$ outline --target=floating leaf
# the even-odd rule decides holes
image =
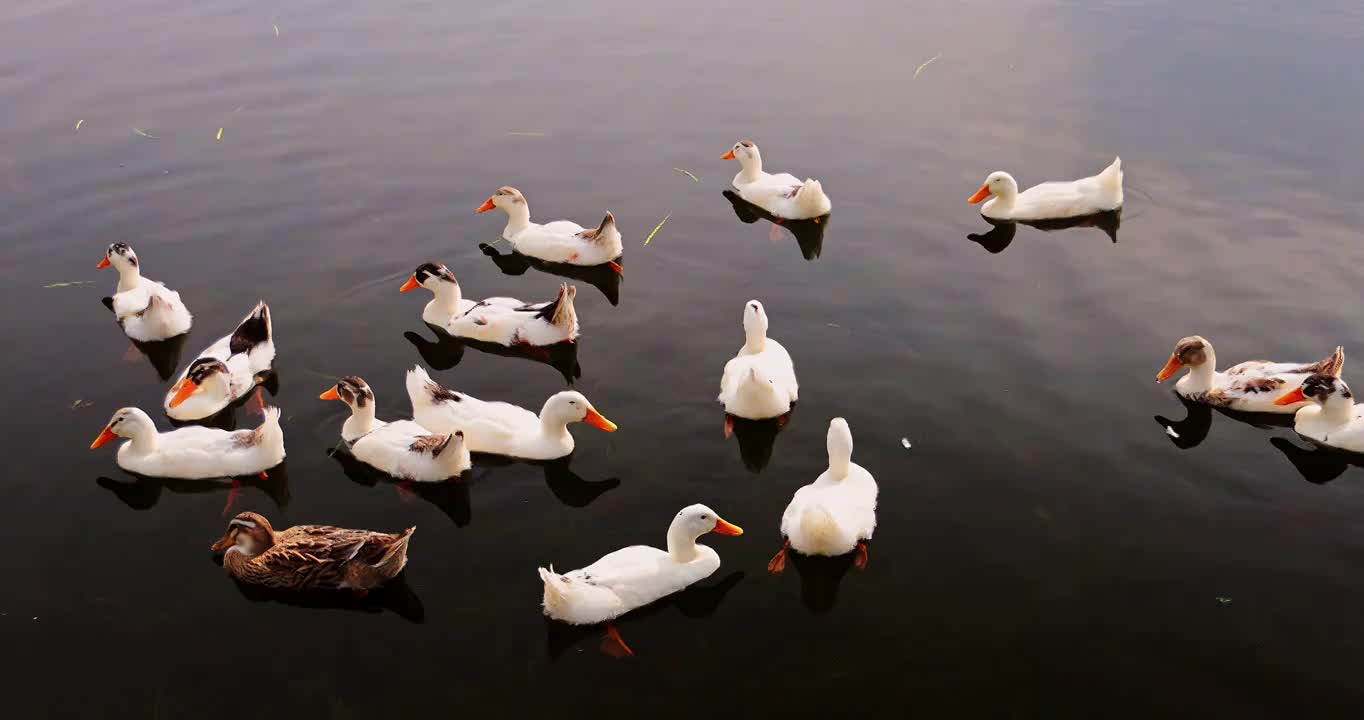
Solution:
[[[911,449],[911,443],[907,437],[901,437],[901,443],[902,447],[906,449]]]
[[[78,121],[75,126],[75,131],[79,131],[84,121],[83,119],[78,120]]]
[[[692,173],[684,169],[675,167],[674,166],[673,170],[679,173],[684,174],[691,178],[695,182],[699,183],[699,178]]]
[[[1218,596],[1216,599],[1219,604],[1223,606],[1229,605],[1233,600],[1229,597]]]
[[[224,128],[220,127],[217,132],[216,139],[217,141],[221,141],[224,130]]]
[[[57,288],[61,288],[93,283],[95,281],[86,281],[77,281],[59,282],[48,284],[43,286],[44,289]]]
[[[280,30],[278,25],[273,23],[272,24],[273,29],[276,37],[280,37]]]
[[[247,107],[247,105],[243,104],[245,105],[240,105],[236,108],[235,108],[233,112],[234,114],[239,113]]]
[[[158,136],[153,135],[141,129],[136,127],[131,127],[132,131],[138,135],[148,138],[153,139],[159,139]]]
[[[669,212],[648,235],[644,241],[644,245],[647,246],[651,241],[655,235],[667,221],[670,217],[671,213]]]
[[[72,404],[69,409],[74,410],[92,406],[93,406],[95,402],[81,399],[76,399]]]
[[[924,69],[932,63],[941,57],[941,53],[939,53],[917,67],[913,74],[912,79],[917,79]]]
[[[534,137],[546,137],[548,133],[537,131],[510,131],[505,134],[511,136]]]

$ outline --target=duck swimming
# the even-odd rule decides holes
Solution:
[[[875,512],[878,488],[873,476],[865,469],[851,461],[853,441],[848,423],[842,418],[834,418],[830,423],[826,439],[830,466],[814,482],[798,489],[782,516],[781,533],[786,539],[782,548],[767,565],[770,572],[779,573],[784,569],[786,550],[792,548],[804,555],[838,556],[857,551],[855,563],[860,569],[867,565],[866,541],[871,539],[876,523]]]
[[[798,385],[791,356],[780,343],[767,336],[768,318],[762,303],[751,299],[745,306],[743,322],[745,333],[745,343],[734,357],[724,367],[718,399],[724,406],[727,414],[746,419],[764,419],[784,416],[798,399]],[[732,425],[727,421],[726,432],[727,437]]]
[[[233,578],[243,583],[288,591],[325,590],[350,590],[361,596],[397,576],[406,567],[408,546],[415,526],[395,534],[317,525],[302,525],[276,531],[265,517],[253,512],[243,512],[230,520],[224,536],[210,547],[213,552],[223,552],[223,569]]]
[[[508,222],[502,234],[503,239],[510,241],[517,253],[549,262],[585,266],[608,265],[619,274],[622,268],[617,261],[623,254],[622,240],[613,215],[609,211],[596,229],[587,229],[570,221],[561,220],[541,225],[531,221],[528,204],[523,194],[514,187],[505,186],[500,188],[477,209],[477,214],[501,208],[508,216]]]
[[[250,392],[270,371],[275,354],[269,307],[261,300],[232,333],[219,339],[207,348],[191,363],[165,396],[164,410],[174,420],[190,421],[211,417]]]
[[[323,400],[341,400],[351,409],[352,415],[343,424],[340,437],[350,445],[351,454],[357,459],[397,479],[421,482],[436,482],[455,478],[471,467],[471,460],[461,432],[436,433],[414,420],[382,421],[376,419],[375,400],[373,392],[364,380],[356,375],[343,378],[318,397]]]
[[[831,199],[824,193],[820,181],[808,179],[803,182],[793,175],[785,173],[773,174],[764,172],[761,155],[756,144],[749,140],[742,140],[721,156],[721,159],[738,159],[742,169],[734,178],[732,182],[740,197],[779,218],[794,220],[815,219],[829,214],[831,210]]]
[[[126,407],[117,411],[89,448],[96,449],[119,437],[129,439],[118,448],[117,463],[123,470],[150,477],[196,480],[256,475],[265,476],[265,471],[280,464],[286,458],[279,408],[266,408],[261,425],[254,429],[231,431],[198,426],[189,426],[162,433],[144,411],[134,407]]]
[[[445,330],[452,320],[468,312],[478,305],[492,306],[521,307],[526,304],[514,298],[498,297],[477,301],[463,299],[461,288],[454,274],[443,263],[427,262],[419,266],[400,288],[400,292],[406,293],[420,287],[429,291],[435,296],[423,309],[422,318],[424,322]]]
[[[1017,183],[1010,174],[1000,171],[990,173],[982,185],[968,200],[972,205],[986,200],[980,212],[986,218],[1004,221],[1035,221],[1081,217],[1118,209],[1123,205],[1123,176],[1120,157],[1097,175],[1072,181],[1056,181],[1040,183],[1020,193]]]
[[[1339,347],[1330,355],[1314,363],[1285,363],[1257,360],[1244,362],[1220,372],[1216,370],[1216,354],[1210,342],[1200,336],[1191,336],[1180,339],[1165,365],[1156,375],[1157,382],[1164,382],[1186,366],[1191,370],[1176,382],[1175,389],[1178,395],[1192,401],[1238,411],[1273,413],[1292,413],[1303,407],[1306,401],[1282,406],[1274,401],[1285,392],[1300,386],[1307,377],[1315,373],[1338,374],[1344,363],[1344,349]]]
[[[141,276],[138,257],[131,247],[121,242],[115,242],[108,247],[104,256],[96,267],[100,269],[112,266],[118,271],[119,279],[115,294],[111,297],[111,308],[129,339],[141,342],[154,342],[168,339],[188,332],[192,324],[192,316],[176,291],[171,290],[161,283]]]
[[[1276,399],[1276,404],[1287,407],[1299,406],[1295,416],[1295,430],[1301,435],[1322,445],[1358,453],[1364,453],[1364,405],[1355,404],[1349,387],[1337,374],[1318,373],[1310,376],[1295,388]]]

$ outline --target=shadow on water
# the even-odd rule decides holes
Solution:
[[[240,492],[231,486],[233,482],[239,483],[241,489],[253,488],[262,492],[280,509],[287,507],[291,498],[288,478],[287,461],[267,471],[268,478],[263,479],[257,476],[221,479],[185,480],[148,477],[122,471],[132,481],[124,481],[104,476],[98,477],[95,483],[114,494],[122,503],[135,510],[148,510],[159,502],[163,490],[177,494],[232,493]],[[226,506],[224,512],[229,512]]]
[[[802,601],[812,615],[822,615],[831,611],[835,606],[840,585],[845,576],[854,565],[855,554],[851,553],[835,557],[807,556],[788,549],[787,562],[800,577]]]
[[[399,481],[359,460],[344,448],[334,448],[326,453],[340,465],[346,477],[357,484],[372,488],[381,484],[391,486],[399,499],[405,500],[414,495],[438,508],[457,527],[464,528],[471,523],[471,503],[467,472],[462,478],[440,482],[403,483],[400,488]]]
[[[1154,416],[1155,421],[1163,428],[1173,429],[1178,437],[1169,436],[1170,441],[1178,448],[1185,450],[1197,447],[1205,440],[1210,430],[1214,411],[1232,420],[1260,429],[1267,429],[1279,427],[1292,428],[1295,417],[1291,414],[1251,413],[1212,407],[1208,405],[1189,400],[1172,392],[1177,400],[1185,407],[1186,419],[1175,421],[1161,415]]]
[[[596,481],[585,480],[571,470],[572,455],[547,461],[518,460],[496,455],[474,454],[475,470],[481,470],[480,478],[494,472],[497,468],[517,464],[522,464],[540,467],[543,471],[546,485],[559,502],[567,507],[580,508],[586,507],[603,494],[618,487],[622,482],[615,477]]]
[[[513,252],[501,253],[493,246],[483,242],[478,248],[491,259],[505,275],[520,276],[532,267],[541,272],[585,283],[597,288],[613,306],[619,305],[620,291],[624,276],[607,265],[585,266],[548,262]],[[617,264],[623,264],[623,259],[617,259]]]
[[[787,230],[794,236],[804,259],[812,261],[820,257],[827,227],[831,216],[827,215],[815,219],[805,220],[788,220],[776,217],[765,210],[743,199],[732,190],[724,190],[723,195],[731,204],[736,216],[744,224],[752,224],[760,220],[765,220],[777,227]]]
[[[1310,448],[1304,448],[1285,438],[1275,437],[1270,439],[1270,443],[1284,455],[1305,480],[1314,484],[1321,485],[1335,480],[1351,467],[1364,467],[1364,458],[1358,454],[1309,442]]]
[[[578,360],[578,341],[558,343],[543,347],[508,347],[497,344],[458,338],[427,322],[426,327],[432,331],[436,340],[430,340],[417,332],[405,331],[403,336],[416,347],[423,361],[434,370],[449,370],[461,362],[466,347],[496,356],[523,359],[550,366],[560,373],[567,385],[571,386],[583,375]]]
[[[744,571],[734,571],[718,582],[708,585],[706,580],[640,609],[629,612],[615,622],[628,643],[628,625],[674,608],[688,619],[703,619],[712,615],[720,606],[729,592],[742,581],[745,575]],[[585,641],[598,641],[604,636],[604,624],[586,625],[571,625],[544,617],[547,653],[551,660],[557,659],[567,650]]]
[[[784,419],[778,418],[759,420],[750,420],[726,415],[727,420],[733,423],[733,433],[738,443],[741,458],[746,468],[753,473],[760,473],[770,462],[773,454],[776,438],[790,421],[794,413],[794,408]]]
[[[243,598],[253,603],[274,603],[312,610],[338,610],[369,614],[378,614],[389,611],[414,624],[423,624],[425,614],[422,600],[409,585],[404,571],[384,585],[362,596],[343,590],[286,591],[233,581]],[[222,559],[220,555],[214,555],[215,564],[221,565]]]
[[[191,333],[187,332],[162,341],[144,342],[129,339],[132,347],[125,356],[125,360],[135,361],[133,349],[149,362],[162,381],[169,381],[177,368],[185,343]],[[105,297],[100,300],[109,311],[113,311],[113,297]]]
[[[968,234],[967,239],[978,244],[991,254],[1001,253],[1010,246],[1016,234],[1018,225],[1025,225],[1047,232],[1076,228],[1094,227],[1103,231],[1114,244],[1118,242],[1117,234],[1121,224],[1122,209],[1080,217],[1035,221],[1004,222],[981,217],[994,227],[984,234]]]

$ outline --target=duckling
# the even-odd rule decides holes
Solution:
[[[184,421],[199,420],[216,414],[233,402],[243,397],[268,375],[275,355],[270,310],[261,300],[232,333],[219,339],[203,351],[189,366],[165,396],[164,409],[169,417]]]
[[[519,300],[513,298],[497,297],[475,302],[463,298],[460,286],[455,276],[443,263],[429,262],[420,264],[399,290],[405,293],[420,287],[429,291],[435,296],[423,309],[422,318],[424,322],[447,331],[451,321],[480,305],[516,308],[526,305]]]
[[[96,266],[99,270],[112,266],[119,272],[119,280],[111,306],[126,335],[133,340],[141,342],[154,342],[168,339],[188,332],[192,324],[192,316],[177,292],[169,289],[162,283],[141,276],[139,258],[127,243],[115,242],[108,247],[104,257]]]
[[[876,523],[875,512],[878,488],[873,476],[865,469],[851,461],[853,442],[851,431],[845,418],[834,418],[830,423],[826,439],[830,466],[814,482],[798,489],[782,516],[781,533],[786,539],[782,548],[767,565],[770,572],[778,573],[784,570],[786,550],[792,548],[804,555],[838,556],[857,551],[856,566],[863,569],[867,563],[866,541],[871,539]]]
[[[727,414],[747,419],[764,419],[784,416],[798,399],[798,385],[791,356],[779,342],[767,336],[768,318],[762,303],[757,300],[751,300],[745,305],[743,323],[745,331],[745,343],[734,357],[724,367],[718,400],[724,405]],[[726,435],[730,427],[727,421]]]
[[[139,408],[126,407],[117,411],[89,448],[96,449],[119,437],[129,438],[117,451],[117,463],[123,469],[143,476],[189,480],[257,475],[265,476],[265,471],[280,464],[285,458],[284,438],[278,408],[266,408],[261,425],[254,429],[231,431],[198,426],[189,426],[163,433],[158,431],[150,417]]]
[[[750,140],[742,140],[721,156],[721,159],[737,159],[741,165],[741,170],[734,178],[732,183],[741,198],[779,218],[791,220],[817,219],[831,212],[831,200],[823,190],[820,181],[808,179],[803,182],[793,175],[785,173],[772,174],[763,171],[762,158],[757,146]]]
[[[415,526],[397,534],[315,525],[302,525],[276,531],[265,517],[253,512],[242,512],[229,521],[225,535],[210,547],[214,553],[223,552],[223,566],[228,575],[243,583],[288,591],[321,590],[350,590],[361,596],[397,576],[406,567],[408,546]]]
[[[1175,389],[1178,395],[1192,401],[1245,412],[1292,413],[1303,407],[1305,402],[1285,406],[1277,404],[1274,399],[1284,392],[1300,385],[1310,375],[1315,373],[1338,374],[1344,363],[1344,349],[1339,347],[1330,355],[1315,363],[1285,363],[1257,360],[1240,363],[1223,372],[1216,371],[1216,354],[1210,342],[1200,336],[1191,336],[1180,339],[1165,365],[1156,376],[1157,382],[1163,382],[1186,366],[1191,371],[1176,382]]]
[[[493,303],[479,303],[465,313],[452,319],[447,327],[451,334],[460,337],[507,346],[521,345],[539,347],[574,341],[579,336],[579,325],[574,304],[576,287],[563,282],[554,301],[518,306]]]
[[[1359,453],[1364,452],[1364,405],[1354,403],[1352,392],[1346,383],[1335,374],[1317,373],[1310,376],[1298,387],[1280,396],[1274,403],[1283,406],[1297,406],[1306,401],[1310,403],[1297,410],[1295,417],[1295,430],[1301,435],[1322,445]]]
[[[411,420],[385,422],[376,419],[374,394],[365,381],[357,376],[346,376],[318,397],[323,400],[341,400],[350,407],[352,414],[342,426],[341,437],[348,443],[355,458],[395,478],[424,482],[436,482],[455,478],[471,467],[470,455],[462,432],[454,431],[443,434],[434,433],[425,426]]]
[[[586,229],[572,221],[561,220],[541,225],[530,220],[530,212],[524,195],[514,187],[502,186],[475,211],[479,214],[499,208],[509,216],[502,235],[518,253],[549,262],[585,266],[608,265],[619,274],[623,271],[617,261],[623,254],[622,240],[613,215],[609,211],[596,229]]]

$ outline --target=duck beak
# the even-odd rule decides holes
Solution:
[[[731,149],[721,156],[721,159],[727,160],[736,158],[733,149]]]
[[[983,184],[968,200],[968,204],[976,204],[984,200],[991,195],[988,184]]]
[[[588,407],[584,421],[592,426],[607,432],[613,432],[617,430],[617,425],[602,415],[594,408]]]
[[[195,383],[187,378],[180,380],[172,389],[174,394],[169,404],[172,408],[177,407],[187,399],[191,394],[197,390],[199,386]]]
[[[319,395],[319,399],[324,400],[341,400],[337,390],[337,386],[334,385],[326,391]]]
[[[234,544],[229,533],[211,545],[211,551],[215,553],[223,552]]]
[[[102,269],[110,266],[111,264],[107,257],[102,257],[96,267],[98,269]]]
[[[715,525],[713,532],[720,534],[734,536],[738,536],[743,534],[742,528],[728,522],[717,516]]]
[[[1307,400],[1300,386],[1286,393],[1275,400],[1274,404],[1278,406],[1286,406],[1303,402]]]
[[[415,273],[400,287],[400,292],[407,292],[420,287],[420,283],[418,282]]]
[[[1172,354],[1164,367],[1156,375],[1157,382],[1163,382],[1176,373],[1176,372],[1185,365],[1180,361],[1178,357]]]
[[[115,439],[117,436],[107,425],[91,444],[90,449],[96,449]]]
[[[494,209],[495,207],[492,197],[489,197],[485,202],[476,209],[476,214],[480,214]]]

